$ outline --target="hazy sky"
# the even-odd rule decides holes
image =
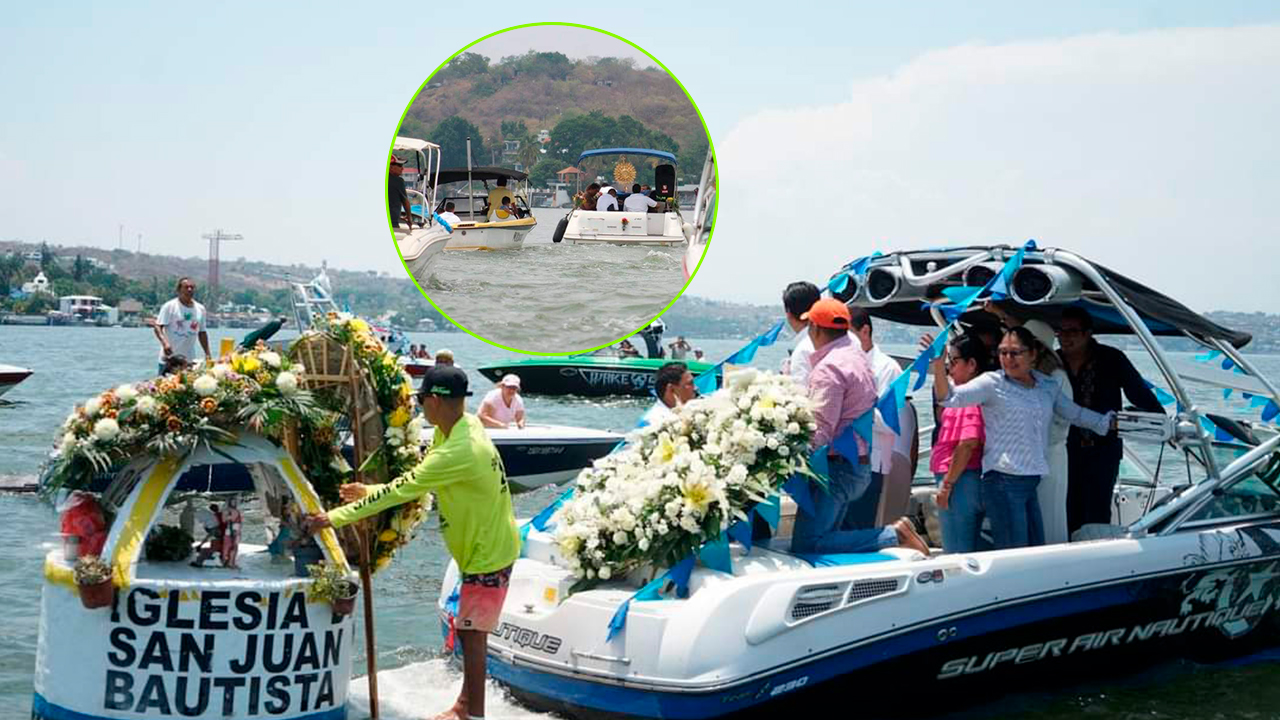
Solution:
[[[1072,247],[1176,295],[1199,309],[1275,310],[1280,304],[1280,284],[1271,282],[1280,192],[1280,102],[1274,89],[1280,70],[1280,4],[1257,2],[1039,2],[787,3],[686,4],[678,12],[622,13],[610,29],[646,49],[678,76],[705,116],[721,163],[720,226],[692,293],[725,299],[773,302],[786,281],[824,278],[844,261],[872,250],[1032,237]],[[207,249],[199,235],[219,227],[246,235],[223,250],[227,256],[403,272],[385,227],[384,162],[400,114],[428,73],[461,47],[504,26],[543,20],[582,21],[580,5],[556,19],[513,4],[496,23],[489,13],[456,13],[444,24],[426,7],[384,12],[337,3],[62,3],[26,3],[8,11],[0,36],[0,238],[115,246],[121,222],[130,247],[142,232],[144,250],[200,257]],[[510,34],[488,40],[483,53],[495,58],[525,51],[529,42]]]

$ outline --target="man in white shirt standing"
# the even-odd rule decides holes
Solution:
[[[643,194],[640,184],[633,184],[631,193],[624,201],[624,211],[631,212],[647,213],[649,209],[658,206],[657,202]]]
[[[790,327],[797,335],[797,340],[783,368],[783,373],[793,378],[799,386],[806,387],[809,373],[811,369],[811,357],[815,349],[807,329],[809,324],[801,318],[821,296],[818,289],[812,282],[800,281],[787,285],[782,297],[786,319]]]
[[[196,288],[194,281],[188,277],[181,277],[177,284],[177,296],[162,305],[152,326],[154,332],[162,347],[159,359],[158,372],[163,374],[166,362],[172,356],[183,356],[189,361],[194,361],[195,344],[198,339],[207,359],[212,360],[207,334],[205,306],[194,300]]]
[[[514,374],[508,374],[503,377],[498,386],[485,395],[479,407],[478,416],[484,427],[506,429],[514,423],[518,428],[524,429],[525,424],[525,410],[519,393],[521,385],[520,378]]]
[[[874,527],[885,478],[889,476],[893,468],[895,445],[898,441],[898,434],[886,425],[880,412],[875,411],[872,434],[873,439],[870,457],[872,480],[868,490],[846,517],[846,524],[852,528]],[[883,397],[888,388],[902,373],[900,365],[874,344],[871,316],[861,307],[850,308],[851,326],[850,334],[863,350],[875,380],[877,397]]]
[[[639,425],[641,427],[660,424],[665,420],[673,416],[674,409],[694,398],[696,393],[692,374],[683,362],[668,362],[659,368],[656,376],[655,389],[658,399],[649,411],[645,413]]]

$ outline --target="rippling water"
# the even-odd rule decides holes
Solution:
[[[448,251],[436,260],[433,277],[423,287],[438,307],[454,321],[482,337],[507,347],[538,352],[571,352],[597,347],[633,333],[660,312],[681,290],[685,282],[681,264],[683,247],[661,248],[557,244],[551,242],[553,231],[567,210],[539,209],[533,211],[538,222],[521,249],[504,251]]]
[[[4,397],[13,404],[0,406],[0,484],[34,480],[40,462],[50,448],[55,431],[74,404],[108,387],[146,377],[153,368],[157,346],[149,330],[140,329],[0,327],[0,361],[32,368],[37,373]],[[1132,678],[1041,693],[1013,694],[954,716],[952,720],[986,718],[1061,720],[1083,716],[1108,720],[1280,717],[1280,671],[1272,664],[1223,668],[1177,663]],[[458,671],[441,657],[441,642],[433,608],[448,557],[434,523],[430,521],[390,567],[375,578],[377,656],[383,716],[395,720],[428,717],[452,704],[462,680]],[[33,496],[0,494],[0,606],[8,611],[0,614],[0,720],[29,718],[44,552],[56,538],[56,516]],[[529,397],[525,399],[531,421],[624,430],[632,427],[648,403],[640,399],[564,399]],[[474,369],[480,365],[514,356],[470,337],[456,334],[413,334],[413,342],[425,342],[432,351],[449,346],[469,373],[475,390],[491,387]],[[489,716],[502,718],[538,717],[491,689]],[[548,489],[515,497],[518,514],[527,516],[544,506],[559,490]],[[712,358],[722,358],[742,345],[739,341],[693,340]],[[785,354],[784,343],[759,351],[757,365],[776,368]],[[365,684],[359,679],[352,684],[353,718],[363,717]],[[1196,387],[1198,402],[1223,405],[1219,391]],[[1272,375],[1280,375],[1280,358],[1257,359]],[[903,688],[888,690],[903,694],[905,707],[910,706],[910,678],[902,678]],[[358,642],[355,669],[363,674],[363,642]],[[245,534],[252,532],[252,509]],[[223,331],[213,331],[214,346]],[[1149,363],[1138,364],[1150,376]]]

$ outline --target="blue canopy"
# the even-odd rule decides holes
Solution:
[[[672,163],[676,163],[676,159],[675,155],[669,152],[651,149],[635,148],[610,148],[606,149],[587,150],[583,152],[578,159],[578,163],[581,163],[583,159],[596,156],[613,154],[650,156],[664,159]]]

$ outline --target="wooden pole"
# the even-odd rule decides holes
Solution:
[[[367,521],[360,521],[356,531],[360,557],[359,566],[363,596],[367,675],[371,720],[378,720],[379,716],[375,630],[374,624],[373,593],[370,565],[369,536]],[[360,469],[366,460],[364,456],[361,431],[362,407],[359,368],[354,356],[354,350],[348,346],[344,353],[350,361],[348,365],[349,387],[351,394],[351,414],[356,475],[357,481],[363,484],[365,479],[364,474]]]

